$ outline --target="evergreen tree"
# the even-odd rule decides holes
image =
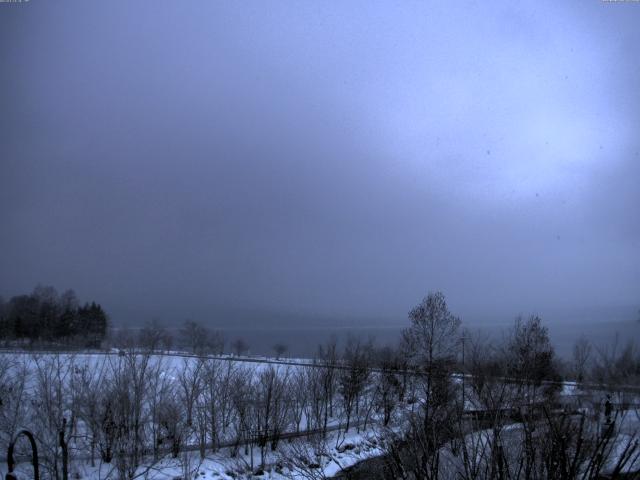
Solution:
[[[108,318],[105,312],[99,304],[92,302],[79,307],[77,299],[73,290],[67,290],[61,295],[52,287],[38,285],[31,294],[14,296],[7,303],[0,298],[0,339],[9,340],[27,340],[31,343],[38,341],[50,342],[77,342],[81,339],[83,346],[99,347],[107,334]]]

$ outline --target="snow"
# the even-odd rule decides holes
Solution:
[[[253,449],[253,459],[250,451],[248,455],[241,449],[237,457],[232,458],[230,448],[224,448],[215,453],[208,453],[203,460],[197,452],[186,452],[175,458],[166,457],[156,463],[141,466],[137,472],[138,477],[150,480],[167,480],[195,478],[211,478],[230,480],[241,478],[290,479],[304,479],[309,477],[294,468],[287,468],[287,455],[293,447],[287,442],[283,442],[282,448],[275,452],[268,452],[263,475],[254,475],[261,470],[259,449]],[[346,434],[333,432],[328,434],[321,448],[323,461],[319,468],[315,469],[320,479],[333,476],[342,470],[359,462],[382,454],[372,432],[358,433],[354,429]],[[70,478],[81,480],[114,480],[118,478],[118,473],[113,464],[103,464],[91,467],[88,462],[77,461],[71,465]],[[22,463],[16,470],[19,480],[28,479],[30,474],[30,466]],[[4,476],[6,472],[6,465],[1,465],[0,474]]]

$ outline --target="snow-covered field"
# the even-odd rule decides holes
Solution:
[[[216,357],[202,358],[178,352],[148,355],[115,351],[109,353],[37,354],[13,352],[0,354],[0,438],[1,476],[8,472],[4,452],[21,428],[34,432],[40,453],[41,478],[61,478],[62,459],[61,434],[70,457],[68,479],[106,480],[123,478],[166,479],[222,478],[324,479],[358,462],[387,453],[382,444],[385,432],[394,434],[403,427],[407,414],[426,404],[416,387],[417,382],[409,381],[403,394],[398,396],[400,383],[389,386],[384,374],[375,370],[331,370],[304,359],[288,359]],[[614,391],[612,401],[616,403],[615,439],[610,445],[606,469],[612,467],[630,440],[637,439],[640,431],[640,410],[621,405],[637,405],[637,395]],[[565,411],[583,412],[590,428],[603,429],[605,391],[586,391],[576,383],[564,382],[557,393]],[[488,408],[471,387],[471,377],[454,374],[452,383],[461,391],[467,415]],[[463,440],[489,459],[494,432],[478,427]],[[523,424],[513,423],[500,433],[515,455],[520,455]],[[17,442],[18,478],[33,478],[25,440]],[[513,408],[522,392],[518,393],[514,384],[495,383],[507,402],[499,405],[506,410]],[[442,449],[442,467],[452,472],[460,468],[460,458],[446,445]],[[626,472],[640,470],[640,459],[635,458],[625,466]],[[390,423],[383,427],[384,410],[392,399]]]
[[[317,459],[309,462],[318,464],[310,469],[314,475],[327,476],[370,456],[379,454],[371,430],[374,423],[370,417],[368,430],[362,430],[362,415],[353,415],[350,419],[351,429],[344,431],[345,414],[332,397],[332,413],[327,411],[324,423],[328,433],[323,440],[318,432],[323,411],[314,413],[303,382],[311,378],[309,360],[300,359],[281,361],[265,358],[199,358],[181,353],[133,357],[115,352],[111,354],[88,353],[58,354],[5,353],[0,356],[0,379],[13,393],[13,400],[1,405],[3,428],[0,448],[5,451],[10,440],[24,427],[34,433],[40,448],[41,472],[48,476],[60,468],[60,454],[55,433],[63,428],[60,422],[73,418],[74,426],[64,431],[68,438],[70,457],[69,478],[96,479],[120,478],[116,458],[107,463],[101,460],[99,443],[107,444],[105,422],[110,406],[104,406],[103,395],[110,395],[121,380],[133,381],[141,374],[143,396],[141,421],[147,444],[135,474],[137,478],[236,478],[262,472],[268,478],[308,478],[307,466],[287,460],[305,453]],[[260,443],[256,437],[262,424],[277,430],[279,435],[290,438],[280,440],[275,450]],[[179,429],[180,453],[175,456],[160,448],[154,456],[150,442],[164,435],[166,445],[172,442]],[[20,478],[28,478],[33,473],[24,455],[16,470]],[[169,420],[164,417],[162,407],[166,403],[178,409]],[[244,400],[237,398],[237,389],[249,389]],[[200,438],[212,429],[217,429],[216,437]],[[300,396],[304,396],[309,402],[297,405]],[[242,428],[251,428],[255,433],[243,434]],[[263,415],[278,415],[277,419],[264,419]],[[322,408],[322,399],[316,399],[316,408]],[[257,403],[245,409],[241,402]],[[3,462],[0,473],[5,475],[7,467]],[[314,444],[313,452],[308,449],[309,441]],[[166,422],[176,422],[173,426],[166,427]],[[51,431],[40,433],[48,425]],[[362,392],[362,397],[373,392]]]
[[[193,478],[231,480],[241,478],[265,478],[278,480],[293,479],[326,478],[330,478],[345,468],[364,460],[382,454],[374,434],[352,432],[346,435],[333,432],[328,434],[317,464],[305,467],[289,464],[289,460],[302,451],[306,452],[310,459],[315,457],[315,452],[306,439],[294,440],[285,444],[276,452],[269,452],[264,470],[260,466],[260,456],[257,450],[246,454],[242,451],[232,458],[231,448],[224,448],[214,453],[209,453],[202,459],[197,452],[191,451],[181,453],[177,458],[166,457],[159,461],[149,465],[143,465],[138,469],[137,477],[152,480],[169,480]],[[116,478],[118,474],[114,465],[102,463],[93,466],[87,461],[75,461],[72,466],[70,478],[92,480]],[[30,466],[21,464],[16,470],[19,479],[29,479],[32,471]],[[0,475],[5,476],[7,469],[5,463],[0,468]],[[335,446],[340,436],[340,446]],[[317,438],[312,445],[317,448]]]

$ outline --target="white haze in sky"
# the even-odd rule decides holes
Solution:
[[[430,290],[443,290],[455,312],[471,319],[563,308],[638,306],[640,287],[640,54],[640,4],[592,1],[480,2],[133,2],[35,1],[0,5],[0,218],[0,292],[6,297],[30,290],[38,282],[76,290],[80,297],[99,300],[116,321],[143,321],[155,316],[174,323],[187,317],[223,323],[230,311],[244,310],[256,323],[274,312],[313,316],[406,319],[406,312]]]

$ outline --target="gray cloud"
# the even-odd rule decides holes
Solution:
[[[512,2],[439,4],[333,3],[107,2],[32,2],[0,7],[1,107],[0,213],[3,226],[0,241],[0,292],[11,296],[40,282],[75,288],[81,297],[98,299],[121,320],[154,315],[174,319],[237,308],[325,315],[400,318],[428,290],[443,289],[456,310],[470,317],[582,305],[637,305],[640,288],[640,187],[640,142],[640,59],[631,47],[640,42],[640,9],[631,4],[537,2],[526,7]]]

